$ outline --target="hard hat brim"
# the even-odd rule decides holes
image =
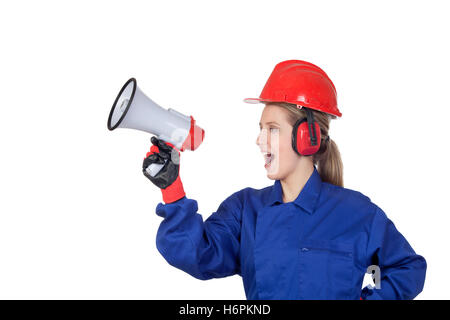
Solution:
[[[264,99],[258,98],[246,98],[245,97],[244,102],[251,104],[255,104],[265,102],[270,102],[271,100]]]
[[[305,107],[321,112],[326,113],[332,115],[336,117],[341,117],[342,115],[339,111],[333,112],[324,111],[317,107],[300,104],[298,102],[284,101],[278,101],[269,99],[255,98],[245,98],[243,101],[250,104],[255,104],[267,102],[281,102],[293,104],[298,106]]]

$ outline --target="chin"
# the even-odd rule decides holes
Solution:
[[[269,171],[267,171],[267,177],[272,180],[281,180],[283,177],[284,176],[277,171],[273,172]]]
[[[271,180],[279,180],[276,175],[271,174],[267,174],[267,177]]]
[[[285,166],[286,165],[281,165],[277,158],[266,170],[267,177],[272,180],[281,180],[285,178],[288,175],[289,171],[289,167]]]

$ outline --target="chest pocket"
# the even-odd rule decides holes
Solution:
[[[352,244],[340,241],[318,240],[313,240],[309,239],[300,241],[299,251],[300,295],[301,299],[350,299],[352,292],[352,281],[354,265],[353,262],[353,251]]]

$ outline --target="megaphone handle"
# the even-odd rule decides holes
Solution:
[[[153,163],[147,167],[146,171],[150,176],[154,177],[162,168],[165,164],[159,164]]]

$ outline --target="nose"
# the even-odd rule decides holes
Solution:
[[[256,144],[261,148],[261,146],[268,145],[269,141],[268,142],[267,129],[261,129],[261,130],[256,140]]]

